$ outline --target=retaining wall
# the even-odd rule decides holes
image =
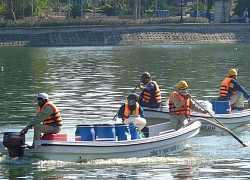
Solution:
[[[175,24],[171,25],[134,25],[112,26],[85,26],[69,27],[29,28],[0,28],[0,46],[19,46],[42,47],[76,46],[96,46],[119,45],[157,44],[170,44],[174,43],[178,44],[203,43],[226,43],[245,42],[250,43],[250,24]]]

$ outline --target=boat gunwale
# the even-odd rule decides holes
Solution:
[[[212,113],[212,115],[216,118],[225,119],[242,118],[249,116],[250,116],[250,109],[244,109],[243,111],[238,113],[237,111],[237,113],[223,114],[216,114]],[[162,107],[160,110],[159,108],[155,109],[151,108],[144,108],[144,111],[157,112],[155,113],[169,114],[169,112],[166,108],[165,112]],[[206,118],[210,118],[212,117],[208,114],[205,114],[193,112],[193,114],[191,111],[191,118],[192,116],[195,117],[201,117]],[[247,121],[246,119],[245,121]]]

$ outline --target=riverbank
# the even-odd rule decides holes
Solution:
[[[0,28],[0,47],[18,46],[37,47],[52,47],[75,46],[101,46],[124,45],[135,45],[158,44],[191,44],[214,43],[232,43],[241,42],[250,43],[250,24],[233,24],[182,24],[152,25],[154,24],[146,25],[134,25],[100,26],[84,26],[50,27],[38,27],[8,28]]]

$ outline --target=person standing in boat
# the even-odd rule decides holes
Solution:
[[[248,98],[248,104],[250,104],[250,96],[248,92],[238,83],[237,79],[238,73],[236,69],[231,69],[230,71],[229,69],[228,77],[225,78],[222,82],[220,86],[219,96],[218,100],[226,100],[230,101],[230,104],[232,108],[232,110],[239,110],[239,111],[243,110],[244,106],[244,96],[247,100]]]
[[[187,124],[190,117],[191,110],[202,113],[208,113],[208,111],[203,109],[198,106],[192,101],[191,96],[191,95],[187,93],[188,85],[185,81],[180,81],[178,84],[178,91],[176,92],[177,91],[172,92],[169,101],[169,107],[170,117],[170,121],[173,126],[174,129],[177,130],[186,125]]]
[[[141,91],[142,89],[141,95],[140,93],[139,103],[142,107],[159,108],[161,104],[162,101],[161,94],[159,87],[155,81],[152,81],[151,75],[147,72],[144,72],[141,77],[141,81],[140,82],[137,86]]]
[[[36,97],[37,102],[39,107],[37,115],[35,116],[21,132],[22,133],[27,133],[29,129],[34,128],[34,135],[32,148],[34,145],[35,140],[40,140],[41,136],[41,133],[49,134],[53,134],[57,133],[61,131],[62,122],[62,118],[58,109],[54,104],[50,101],[47,93],[38,93]]]
[[[140,117],[133,120],[136,122],[134,122],[138,127],[140,131],[146,124],[146,120],[144,118],[144,112],[143,108],[139,105],[138,101],[138,97],[139,97],[136,93],[132,93],[128,95],[127,99],[124,104],[120,107],[118,113],[118,117],[122,119],[122,121],[124,124],[128,124],[130,122],[131,118],[129,120],[129,116],[133,115],[134,116],[140,116]]]

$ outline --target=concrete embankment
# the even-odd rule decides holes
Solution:
[[[250,43],[250,24],[175,24],[171,25],[130,25],[108,26],[82,26],[60,27],[56,27],[12,28],[0,28],[0,47],[9,46],[18,46],[41,47],[79,46],[96,46],[117,45],[162,44],[190,44],[213,43],[230,43],[243,42]]]

